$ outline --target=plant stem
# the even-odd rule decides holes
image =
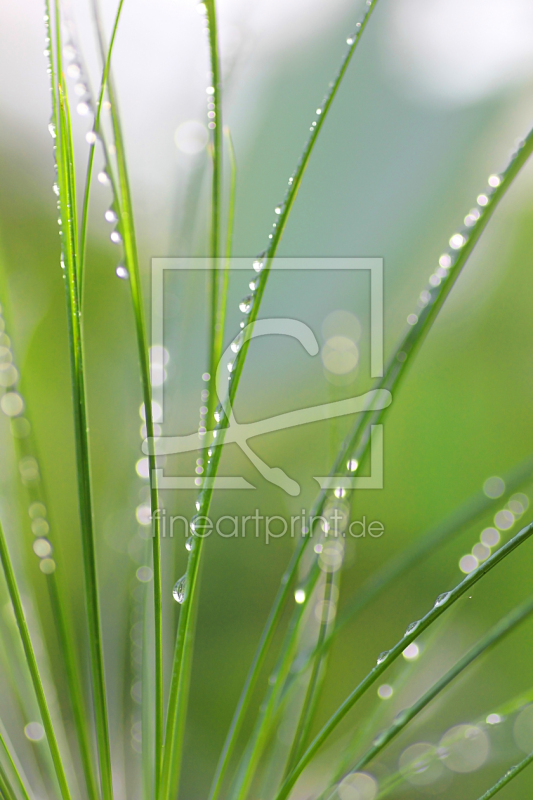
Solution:
[[[119,218],[124,242],[125,262],[129,273],[144,405],[147,438],[152,439],[154,435],[154,427],[148,343],[137,249],[132,201],[126,160],[125,147],[117,101],[109,65],[111,42],[106,63],[108,76],[107,85],[110,103],[117,158],[119,196],[115,197],[119,210]],[[155,699],[154,752],[155,765],[154,784],[154,797],[158,799],[159,793],[163,739],[163,646],[160,523],[159,516],[159,499],[156,472],[156,457],[149,454],[150,498],[152,525],[152,549],[154,592],[154,643]],[[93,12],[103,58],[106,51],[97,3],[93,1]],[[118,23],[117,15],[114,32]]]
[[[54,766],[56,775],[63,800],[70,800],[70,793],[52,721],[43,687],[38,665],[31,639],[24,612],[3,529],[0,523],[0,559],[4,573],[10,598],[23,646],[35,693]]]
[[[275,800],[285,800],[305,767],[348,712],[389,666],[402,654],[403,650],[436,620],[464,594],[505,558],[533,535],[533,523],[530,523],[484,562],[475,570],[469,574],[421,619],[413,630],[406,634],[377,664],[341,705],[317,735],[283,785]]]
[[[59,1],[55,2],[56,26],[57,99],[56,114],[58,179],[61,215],[71,374],[79,508],[82,542],[92,684],[93,688],[101,786],[104,800],[111,800],[113,794],[105,683],[105,673],[101,632],[95,542],[92,511],[92,495],[85,384],[82,325],[78,286],[78,238],[77,233],[75,179],[72,138],[68,105],[61,67],[61,46]]]
[[[478,800],[489,800],[493,797],[527,767],[533,762],[533,753],[531,753],[520,762],[512,767],[486,792]]]

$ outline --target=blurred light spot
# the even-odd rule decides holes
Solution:
[[[324,340],[337,336],[342,336],[351,340],[352,342],[357,343],[361,337],[362,333],[362,327],[358,318],[353,314],[344,310],[336,310],[327,315],[324,319],[322,323],[321,329]]]
[[[475,545],[472,550],[472,555],[480,562],[484,561],[489,557],[490,553],[490,548],[480,542]]]
[[[170,356],[168,350],[161,345],[155,345],[149,348],[149,356],[151,364],[158,364],[164,366],[168,364]]]
[[[497,529],[492,527],[488,527],[482,531],[480,538],[482,543],[488,547],[494,547],[499,543],[500,539],[500,534]]]
[[[501,178],[497,175],[490,175],[488,179],[488,183],[491,187],[495,188],[499,186],[501,182]]]
[[[415,660],[419,655],[420,651],[418,645],[414,642],[407,646],[409,647],[404,649],[402,655],[407,660]]]
[[[323,549],[319,556],[319,565],[322,570],[326,572],[335,572],[339,570],[342,565],[343,557],[343,548],[340,542],[331,541],[323,545]]]
[[[488,203],[488,197],[484,194],[480,194],[477,198],[477,204],[483,207],[487,205]]]
[[[174,140],[177,148],[186,155],[194,155],[199,153],[206,148],[208,140],[208,132],[204,124],[196,120],[188,120],[181,124],[176,130],[174,136]]]
[[[478,559],[473,555],[469,554],[462,557],[459,562],[459,568],[464,574],[468,574],[475,570],[478,566]]]
[[[387,684],[383,684],[378,688],[377,692],[378,696],[382,699],[389,699],[393,694],[393,688]]]
[[[141,681],[136,681],[138,682],[133,683],[131,687],[131,696],[134,701],[138,704],[140,704],[142,699],[142,686]]]
[[[5,363],[0,363],[0,386],[5,388],[13,386],[17,381],[19,377],[18,371],[12,364],[4,362]]]
[[[514,516],[511,511],[505,509],[500,511],[495,515],[494,520],[495,526],[500,530],[507,530],[512,527],[515,521]]]
[[[375,778],[368,773],[356,772],[348,775],[337,785],[337,792],[341,800],[374,800],[378,791],[378,784]]]
[[[508,507],[512,513],[516,516],[520,516],[528,509],[529,505],[529,498],[523,493],[516,493],[509,499]]]
[[[336,603],[331,600],[321,600],[316,603],[314,610],[315,619],[320,623],[330,623],[335,619],[336,613]]]
[[[305,602],[306,594],[305,596],[305,591],[302,589],[297,589],[294,594],[296,604],[302,604]]]
[[[152,401],[152,416],[154,422],[160,422],[162,415],[162,409],[160,405],[157,401]],[[145,407],[142,403],[139,409],[139,414],[142,420],[146,421],[146,416]]]
[[[453,727],[446,732],[439,742],[439,757],[449,770],[459,773],[468,773],[479,769],[485,762],[489,754],[490,744],[487,734],[479,727],[468,725],[459,725]]]
[[[146,583],[152,580],[153,574],[152,569],[148,566],[142,566],[137,569],[136,574],[137,579],[142,583]]]
[[[136,471],[140,478],[149,479],[149,460],[147,456],[138,460],[136,464]]]
[[[505,484],[502,478],[495,476],[487,479],[484,484],[483,489],[486,496],[492,498],[497,498],[503,495],[505,491]]]
[[[31,524],[31,530],[34,535],[39,537],[43,537],[47,535],[49,531],[49,523],[43,518],[36,517]]]
[[[50,555],[52,551],[51,543],[46,539],[40,538],[34,541],[33,546],[33,551],[39,558],[43,558]]]
[[[55,571],[56,567],[55,561],[50,558],[45,558],[40,561],[39,566],[41,571],[45,574],[51,574]]]
[[[418,316],[414,314],[410,314],[407,318],[407,323],[412,326],[414,326],[418,321]]]
[[[354,370],[357,365],[359,358],[359,352],[355,343],[350,339],[345,336],[336,335],[328,339],[323,346],[321,353],[322,360],[325,368],[330,372],[337,375],[344,375]]]
[[[493,713],[488,715],[486,719],[486,723],[490,725],[496,725],[502,722],[502,717],[495,713]]]
[[[46,517],[46,508],[44,504],[40,502],[34,502],[29,506],[28,513],[31,519],[35,519],[37,517]]]
[[[142,525],[151,525],[151,510],[149,505],[145,504],[142,504],[137,507],[136,512],[136,517],[138,522]]]
[[[24,403],[22,398],[17,392],[6,392],[0,401],[0,407],[6,416],[12,417],[16,416],[22,412],[24,408]]]
[[[437,757],[435,746],[428,743],[421,742],[412,745],[406,748],[401,755],[399,759],[399,769],[402,776],[411,784],[415,786],[427,786],[437,781],[442,775],[444,771],[442,765]]]
[[[24,731],[26,738],[30,740],[35,742],[40,741],[44,738],[45,732],[43,726],[38,722],[30,722],[24,727]]]
[[[513,733],[514,739],[519,749],[528,754],[533,750],[533,704],[530,704],[520,711],[513,725]]]
[[[457,233],[452,236],[449,241],[450,246],[454,249],[460,249],[465,243],[465,237],[461,234]]]

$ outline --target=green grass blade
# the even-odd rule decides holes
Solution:
[[[82,211],[80,238],[80,252],[78,276],[78,281],[80,293],[80,304],[83,291],[84,279],[84,270],[86,258],[86,244],[88,229],[88,218],[90,194],[97,138],[100,134],[100,120],[103,101],[108,82],[112,54],[124,1],[120,0],[116,14],[108,49],[104,59],[104,65],[93,126],[93,132],[96,138],[90,145]]]
[[[26,800],[30,800],[29,792],[27,788],[24,780],[17,767],[14,759],[0,731],[0,751],[3,752],[4,756],[10,767],[11,771],[15,777],[16,782],[20,793]],[[4,772],[1,776],[7,778]],[[0,770],[2,769],[0,761]],[[7,781],[8,785],[9,781]]]
[[[444,520],[419,537],[396,556],[389,560],[363,583],[348,603],[347,607],[321,646],[327,652],[338,635],[354,616],[364,608],[394,581],[409,571],[414,566],[435,553],[441,544],[448,543],[464,532],[466,528],[489,511],[496,501],[480,491],[464,503]],[[506,488],[503,497],[507,497],[533,476],[533,460],[530,456],[503,477]],[[291,678],[292,684],[306,670],[318,651],[318,645],[311,652],[300,668]]]
[[[137,249],[132,201],[127,166],[125,147],[115,90],[109,67],[107,85],[109,95],[117,158],[119,196],[115,195],[124,247],[125,261],[129,275],[144,406],[147,438],[153,438],[154,428],[148,342]],[[154,790],[156,799],[159,795],[160,763],[163,747],[163,641],[162,618],[161,553],[159,515],[154,513],[159,507],[159,498],[156,477],[156,457],[149,454],[150,500],[152,520],[152,548],[154,591],[154,637],[155,705],[154,745],[155,761]],[[97,2],[93,1],[93,12],[97,28],[102,56],[106,53]]]
[[[162,767],[161,790],[161,800],[169,800],[176,795],[180,781],[183,745],[191,672],[198,599],[199,571],[201,562],[202,542],[201,538],[190,553],[187,569],[187,596],[181,608],[177,632],[169,700]],[[208,290],[210,311],[209,338],[209,393],[206,418],[208,427],[215,411],[216,397],[216,372],[222,351],[223,333],[217,326],[220,322],[219,295],[219,272],[217,268],[217,260],[219,253],[223,150],[222,140],[221,76],[219,55],[216,5],[215,0],[205,0],[208,30],[211,73],[211,85],[208,90],[214,114],[210,126],[212,133],[212,173],[211,224],[209,254],[211,261]]]
[[[447,686],[465,669],[476,660],[479,656],[498,643],[511,632],[533,612],[533,600],[530,598],[512,611],[502,619],[443,676],[409,708],[400,712],[393,724],[386,731],[379,735],[376,742],[359,760],[351,771],[356,772],[361,770],[387,746],[406,726],[420,712]]]
[[[312,723],[318,700],[320,688],[320,678],[326,652],[323,646],[330,626],[326,612],[326,618],[321,620],[315,656],[312,661],[312,667],[311,674],[302,706],[299,720],[287,762],[285,777],[291,773],[304,751],[306,742]],[[326,582],[324,598],[325,606],[328,609],[331,598],[334,584],[332,571],[326,574]]]
[[[41,678],[19,592],[16,578],[13,570],[3,529],[0,523],[0,559],[4,573],[10,598],[23,646],[35,693],[52,758],[56,775],[63,800],[70,800],[70,793],[59,749]]]
[[[357,24],[355,32],[348,42],[349,46],[336,76],[333,80],[313,123],[310,134],[296,168],[289,182],[289,187],[283,203],[279,208],[279,213],[268,248],[260,259],[263,265],[260,272],[260,279],[254,293],[248,323],[252,326],[256,320],[272,262],[277,250],[318,136],[328,114],[361,36],[378,1],[369,0],[361,21]],[[303,550],[301,539],[286,572],[270,613],[239,700],[217,767],[208,800],[217,800],[231,757],[263,663],[290,589],[290,584],[295,577]],[[249,342],[245,341],[235,360],[235,365],[230,377],[229,388],[230,402],[234,401],[248,349]],[[222,447],[218,446],[207,463],[206,478],[216,477]],[[204,489],[200,495],[200,515],[208,515],[211,496],[211,489]],[[218,426],[221,444],[223,440],[225,422]]]
[[[71,373],[79,511],[81,529],[87,617],[89,630],[89,645],[101,787],[104,800],[111,800],[113,794],[105,683],[105,673],[101,630],[95,540],[92,510],[92,497],[83,351],[81,310],[79,306],[78,271],[78,235],[76,217],[76,187],[71,129],[68,102],[64,89],[64,79],[61,69],[61,25],[59,4],[56,0],[55,8],[56,22],[56,41],[55,54],[57,69],[55,79],[57,83],[56,126],[57,161],[63,259],[67,307],[68,333]]]
[[[533,762],[533,753],[531,753],[520,762],[512,767],[486,792],[477,800],[489,800],[497,794],[502,789],[506,786],[527,767]]]
[[[378,660],[377,664],[341,705],[317,735],[277,795],[275,800],[285,800],[302,771],[348,712],[381,675],[402,653],[405,648],[413,641],[482,578],[529,538],[533,533],[533,523],[530,523],[451,590],[440,597],[432,609],[419,621],[415,628],[408,633]]]

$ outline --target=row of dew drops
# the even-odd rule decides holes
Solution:
[[[39,559],[40,570],[45,574],[54,573],[56,565],[53,557],[53,548],[48,536],[50,527],[47,517],[47,509],[42,497],[39,463],[33,453],[34,448],[30,437],[32,425],[24,414],[25,406],[24,400],[18,388],[20,377],[17,367],[15,366],[11,341],[5,330],[5,323],[0,306],[0,390],[2,394],[0,401],[0,408],[4,415],[10,419],[12,433],[17,441],[18,463],[19,477],[26,489],[30,500],[28,511],[32,532],[35,537],[32,550]]]
[[[499,174],[494,173],[489,175],[485,189],[477,196],[475,205],[464,218],[462,227],[450,237],[448,248],[440,257],[436,268],[429,277],[429,286],[422,291],[418,299],[416,311],[408,315],[407,322],[409,326],[415,326],[422,321],[422,311],[432,304],[437,298],[439,293],[438,287],[448,278],[463,249],[467,244],[475,228],[484,224],[484,217],[490,209],[494,194],[503,183],[511,166],[525,144],[524,139],[519,139],[516,143],[515,148],[511,153],[507,167]],[[399,361],[404,361],[407,356],[406,352],[400,349],[396,356]]]
[[[270,242],[268,248],[260,253],[251,263],[255,275],[249,283],[249,293],[239,301],[239,310],[245,315],[239,325],[240,329],[230,346],[236,357],[228,362],[228,396],[232,387],[231,381],[237,370],[237,360],[245,339],[244,330],[247,326],[256,301],[262,278],[267,274],[264,268],[268,261],[280,219],[286,208],[300,173],[303,155],[288,182],[285,197],[274,209],[275,217],[268,238]],[[310,127],[310,138],[304,150],[304,155],[309,149],[313,138],[317,135],[324,107],[328,104],[335,82],[331,82],[322,106],[316,109],[316,115]],[[201,441],[206,435],[208,422],[206,418],[209,389],[202,389],[198,434]],[[212,131],[216,126],[216,108],[213,99],[215,88],[210,85],[206,90],[208,101],[208,126]],[[366,8],[363,18],[357,23],[354,34],[346,40],[351,50],[354,47],[361,32],[366,17],[375,0],[366,0]],[[225,425],[227,420],[223,404],[218,405],[214,413],[215,425],[212,438],[216,439],[220,431]],[[187,578],[184,574],[176,583],[173,590],[173,597],[179,603],[183,603],[187,593]],[[216,444],[215,441],[207,450],[207,465],[202,457],[197,459],[196,471],[198,475],[203,475],[209,468]],[[191,521],[192,536],[186,541],[186,547],[189,552],[194,548],[194,528],[199,512]],[[196,505],[197,512],[204,510],[204,495],[201,490]],[[208,22],[205,4],[201,3],[198,7],[205,20],[205,28],[208,32]],[[204,373],[202,377],[206,383],[210,380],[210,373]],[[195,482],[201,488],[203,481],[199,476]],[[356,465],[350,470],[355,471]]]

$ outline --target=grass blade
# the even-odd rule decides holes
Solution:
[[[121,232],[123,238],[126,267],[129,275],[144,406],[147,438],[153,438],[154,427],[148,343],[135,231],[133,208],[127,165],[125,147],[115,90],[109,67],[111,44],[106,54],[98,6],[95,0],[92,7],[102,55],[107,67],[107,86],[111,107],[111,113],[117,158],[118,180],[118,191],[115,195]],[[154,644],[155,700],[154,749],[155,761],[154,788],[155,798],[159,795],[160,774],[163,745],[163,642],[162,619],[161,554],[159,513],[155,513],[159,508],[159,499],[156,475],[156,457],[149,454],[150,501],[152,524],[152,549],[154,592]],[[118,23],[117,15],[114,32]]]
[[[101,788],[104,800],[111,800],[113,794],[112,787],[111,763],[105,684],[105,673],[101,630],[95,540],[92,510],[92,496],[83,350],[82,322],[79,301],[78,270],[79,260],[76,206],[76,188],[72,138],[69,110],[61,64],[61,23],[59,1],[55,2],[56,27],[55,58],[56,73],[52,60],[52,92],[55,115],[59,199],[61,219],[62,263],[64,271],[67,307],[69,351],[70,355],[78,494],[88,626],[92,686],[93,690]]]
[[[468,575],[452,590],[440,596],[432,609],[419,621],[415,628],[408,633],[390,650],[381,655],[377,664],[341,705],[315,738],[293,771],[288,777],[275,800],[285,800],[299,776],[325,741],[357,701],[380,676],[401,654],[406,647],[412,642],[462,596],[482,578],[518,547],[528,540],[533,533],[533,523],[530,523],[476,569]]]
[[[4,573],[15,617],[20,634],[38,705],[50,750],[61,795],[64,800],[70,800],[70,793],[57,741],[42,682],[19,592],[15,575],[13,570],[3,529],[0,523],[0,560]]]
[[[493,797],[503,788],[507,785],[520,773],[533,762],[533,753],[531,753],[520,762],[512,767],[486,792],[477,800],[489,800]]]
[[[422,710],[447,686],[465,669],[476,660],[479,656],[498,643],[511,632],[533,612],[533,600],[530,598],[512,611],[501,620],[443,676],[409,708],[400,712],[392,725],[378,737],[376,742],[358,761],[351,772],[360,771],[392,741],[418,713]]]

